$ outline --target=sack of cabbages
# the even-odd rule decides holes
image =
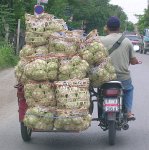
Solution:
[[[42,82],[32,81],[28,81],[24,86],[24,93],[27,105],[30,107],[41,106],[47,106],[45,107],[52,106],[52,107],[56,106],[55,92],[55,88],[54,88],[53,84],[47,81]]]
[[[81,32],[73,31],[62,31],[60,32],[56,32],[50,35],[49,38],[49,52],[60,53],[64,53],[69,55],[73,55],[77,53],[79,47],[79,43],[80,43],[83,36],[82,36]]]
[[[56,113],[55,108],[50,107],[46,107],[36,106],[35,107],[31,107],[27,109],[25,116],[23,121],[26,126],[32,129],[45,130],[49,131],[53,130],[54,124],[54,117]]]
[[[19,84],[20,83],[25,84],[27,81],[28,80],[24,73],[24,68],[27,64],[28,63],[25,59],[21,59],[15,67],[14,73],[15,71],[15,76]]]
[[[26,44],[31,45],[35,47],[44,45],[48,44],[48,41],[45,37],[41,36],[35,36],[27,35],[25,38]]]
[[[93,66],[98,65],[104,61],[104,59],[108,57],[108,52],[105,48],[101,42],[99,37],[97,33],[96,34],[96,30],[94,30],[90,32],[87,36],[85,41],[81,43],[79,51],[80,56],[89,63],[90,66]]]
[[[29,57],[29,59],[33,60],[27,64],[24,68],[24,73],[28,79],[38,81],[43,81],[47,80],[52,81],[57,80],[58,72],[58,66],[59,66],[58,62],[58,58],[56,57],[50,57],[46,56],[44,57]]]
[[[112,80],[116,80],[116,76],[117,77],[115,72],[115,68],[113,66],[111,62],[110,57],[107,57],[101,64],[97,66],[91,67],[89,75],[90,81],[92,87],[99,87],[104,83]]]
[[[49,52],[48,50],[48,46],[46,45],[36,47],[36,48],[30,45],[26,45],[28,44],[24,45],[22,49],[21,49],[19,54],[20,58],[27,59],[30,57],[40,56],[44,56],[48,54]]]
[[[54,130],[61,131],[75,131],[77,132],[85,130],[89,128],[91,124],[91,115],[89,114],[87,109],[57,109],[57,114],[56,118],[54,122]]]
[[[54,16],[55,15],[44,13],[42,15],[34,16],[36,15],[25,14],[25,18],[26,30],[28,32],[40,33],[41,31],[41,33],[49,31],[56,32],[63,30],[66,30],[66,22],[62,19],[55,19]]]
[[[54,32],[58,32],[62,30],[66,30],[66,24],[64,20],[62,19],[55,19],[53,15],[44,13],[44,14],[36,16],[34,15],[26,14],[25,16],[26,30],[26,34],[25,38],[26,44],[31,45],[35,47],[40,46],[47,44],[48,44],[48,37]]]
[[[80,80],[79,79],[75,79],[63,81],[55,81],[54,83],[56,86],[56,94],[57,106],[58,108],[69,109],[89,109],[90,103],[90,97],[88,87],[89,89],[89,79],[87,78]]]
[[[68,57],[65,55],[66,56],[62,57],[59,58],[60,62],[59,66],[58,79],[60,81],[72,79],[82,79],[87,77],[88,75],[89,69],[89,65],[86,61],[81,59],[81,57],[77,56],[78,55],[72,57]]]

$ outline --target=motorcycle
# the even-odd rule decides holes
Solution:
[[[101,87],[96,89],[97,91],[92,87],[90,89],[91,100],[94,97],[96,97],[96,99],[91,101],[91,105],[90,112],[91,114],[93,112],[94,102],[98,102],[97,103],[98,118],[95,118],[93,119],[100,122],[99,125],[103,130],[104,131],[108,130],[108,138],[110,146],[115,144],[116,135],[116,131],[119,130],[123,129],[124,130],[128,130],[129,127],[128,122],[129,121],[127,117],[127,114],[126,109],[124,105],[123,98],[123,87],[121,82],[117,81],[109,81],[100,86]]]

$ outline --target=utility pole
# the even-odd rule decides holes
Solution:
[[[17,41],[16,52],[17,56],[19,53],[19,49],[20,37],[20,18],[18,21],[17,36]]]
[[[149,10],[149,0],[148,0],[147,5],[148,5],[147,7]]]

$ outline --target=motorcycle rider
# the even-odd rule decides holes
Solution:
[[[134,114],[132,114],[133,95],[133,92],[134,88],[132,84],[131,76],[130,74],[129,67],[130,63],[132,65],[138,64],[139,62],[135,56],[135,53],[133,49],[133,46],[129,39],[126,38],[125,37],[119,47],[114,50],[110,55],[111,59],[116,71],[117,76],[117,80],[122,82],[122,84],[124,88],[124,104],[126,108],[128,116],[128,119],[132,119],[135,120]],[[106,28],[107,35],[103,37],[101,37],[101,41],[107,49],[108,50],[119,40],[122,35],[122,33],[120,33],[120,22],[119,18],[115,16],[112,16],[108,19],[105,30]]]

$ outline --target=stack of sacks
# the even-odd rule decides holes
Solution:
[[[83,35],[83,31],[79,30],[69,31],[65,29],[65,23],[63,19],[54,19],[54,16],[49,14],[44,14],[39,16],[26,15],[26,44],[20,52],[20,60],[15,69],[15,74],[18,81],[24,85],[25,96],[28,107],[24,120],[25,125],[31,128],[50,131],[52,130],[65,131],[82,131],[87,129],[91,123],[91,116],[89,113],[90,99],[89,90],[89,83],[94,87],[99,87],[103,83],[107,81],[114,80],[116,77],[115,70],[110,60],[109,54],[102,44],[96,30],[91,31],[85,38]]]
[[[90,98],[88,89],[89,85],[89,81],[88,77],[89,69],[89,64],[79,56],[78,49],[80,44],[84,39],[82,30],[69,31],[64,29],[65,23],[62,19],[54,19],[54,15],[44,14],[38,17],[30,15],[26,15],[26,44],[20,52],[20,61],[16,67],[15,72],[18,82],[20,82],[24,85],[24,89],[26,102],[28,106],[24,120],[25,125],[31,128],[50,131],[52,130],[73,131],[81,131],[86,129],[90,126],[91,118],[88,111],[90,103]],[[65,122],[69,118],[73,119],[71,123],[62,123],[61,120],[62,115],[65,119]],[[80,87],[79,83],[83,85],[86,83],[85,87]],[[71,107],[74,103],[77,107]],[[65,82],[69,85],[61,84]],[[67,112],[67,115],[64,115],[63,113]],[[57,127],[60,122],[61,126]],[[84,126],[81,125],[84,121]],[[70,97],[66,98],[68,94]]]
[[[90,126],[91,120],[91,115],[89,114],[90,98],[88,89],[89,87],[89,80],[90,79],[86,78],[81,80],[76,79],[64,81],[55,81],[56,89],[57,108],[57,118],[55,119],[54,126],[56,130],[79,131],[85,130]]]

